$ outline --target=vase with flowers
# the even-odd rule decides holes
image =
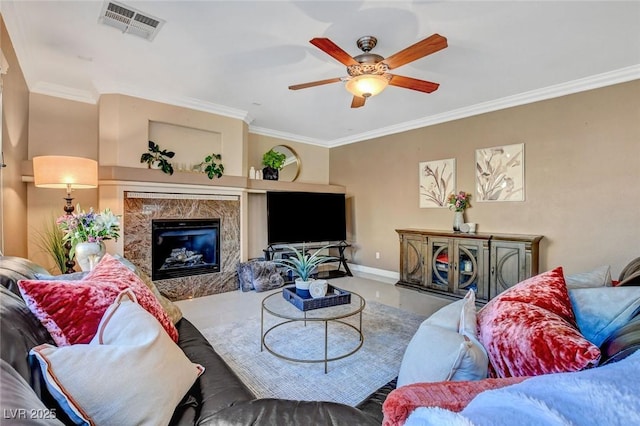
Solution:
[[[464,222],[464,212],[466,208],[471,207],[470,202],[471,194],[467,193],[463,191],[459,191],[457,194],[453,193],[448,196],[447,201],[450,210],[454,210],[453,230],[459,232],[461,226]]]
[[[70,259],[75,256],[81,269],[84,271],[92,270],[93,268],[105,254],[106,250],[103,241],[111,239],[117,240],[119,238],[120,224],[118,217],[108,209],[101,212],[94,212],[93,208],[86,212],[80,209],[80,205],[76,205],[75,213],[61,216],[56,221],[63,233],[63,242],[71,242],[71,248],[69,254]]]

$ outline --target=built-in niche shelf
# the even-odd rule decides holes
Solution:
[[[108,166],[99,166],[99,181],[137,182],[186,185],[199,185],[240,189],[245,189],[250,192],[263,193],[267,191],[293,191],[312,192],[345,193],[347,189],[343,186],[315,183],[274,181],[250,179],[248,177],[224,175],[220,178],[209,179],[207,175],[203,173],[176,170],[173,175],[166,174],[159,170],[136,167]],[[22,180],[26,182],[33,182],[33,172],[32,161],[28,160],[22,163]]]
[[[289,191],[312,192],[339,193],[345,193],[346,189],[344,186],[327,184],[320,184],[297,182],[286,182],[262,180],[248,179],[248,188],[257,192],[274,191]]]

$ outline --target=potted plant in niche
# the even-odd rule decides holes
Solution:
[[[278,180],[279,176],[279,170],[283,167],[286,160],[286,155],[277,151],[271,149],[263,155],[262,162],[263,166],[265,166],[263,169],[263,180]]]
[[[217,163],[216,160],[221,160],[221,154],[217,154],[213,153],[213,154],[206,156],[204,160],[200,165],[200,169],[205,173],[206,173],[209,179],[213,179],[215,177],[219,178],[222,177],[224,171],[224,167],[222,163]]]
[[[160,169],[165,173],[172,175],[174,171],[171,163],[167,160],[175,156],[175,152],[160,149],[159,145],[158,145],[152,141],[148,141],[148,152],[141,155],[140,162],[143,163],[147,163],[149,168]]]
[[[286,246],[285,249],[293,252],[289,257],[273,261],[279,266],[284,267],[298,277],[295,279],[296,293],[303,297],[310,297],[309,287],[314,280],[311,276],[319,265],[326,262],[338,260],[338,258],[321,254],[322,251],[331,246],[325,246],[320,248],[311,253],[307,252],[303,243],[302,250],[292,246]]]

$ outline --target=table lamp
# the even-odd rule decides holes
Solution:
[[[74,210],[71,194],[72,190],[77,189],[83,189],[96,188],[98,185],[98,166],[97,161],[90,159],[78,157],[64,156],[39,156],[33,158],[34,183],[36,187],[60,189],[66,189],[66,203],[63,209],[67,215],[71,215]],[[66,269],[65,273],[70,273],[74,272],[75,263],[69,256],[69,252],[71,248],[71,244],[68,240],[65,244]]]

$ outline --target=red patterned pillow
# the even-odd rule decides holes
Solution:
[[[530,278],[507,290],[493,299],[479,311],[477,316],[479,339],[486,349],[492,366],[499,377],[531,376],[551,373],[575,371],[597,365],[600,357],[600,350],[583,337],[577,328],[563,274],[562,267],[555,269]]]
[[[47,329],[58,346],[90,342],[95,334],[103,314],[123,289],[131,288],[142,307],[156,318],[174,341],[178,340],[177,330],[153,294],[136,275],[119,261],[107,254],[94,269],[84,279],[72,281],[56,280],[19,280],[18,286],[29,308]]]

